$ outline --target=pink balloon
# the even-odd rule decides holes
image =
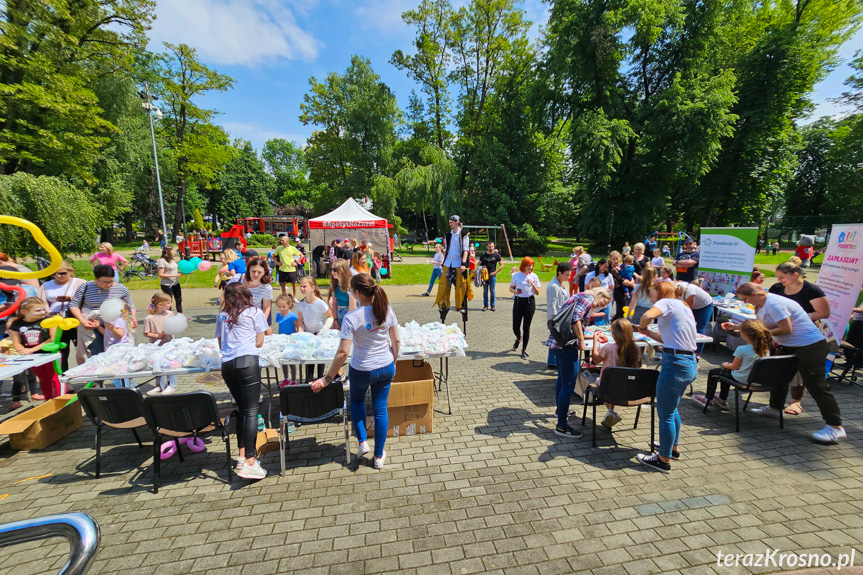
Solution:
[[[211,262],[207,260],[202,260],[198,265],[197,269],[202,272],[204,272],[208,271],[211,267]]]

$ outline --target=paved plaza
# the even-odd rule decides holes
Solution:
[[[102,478],[94,479],[94,428],[89,424],[41,452],[14,452],[5,441],[0,446],[0,504],[5,522],[70,511],[89,512],[102,527],[102,546],[91,573],[244,575],[282,573],[556,574],[561,573],[725,573],[786,571],[780,567],[717,567],[717,553],[812,552],[837,557],[857,545],[856,564],[863,565],[863,471],[862,388],[834,384],[850,439],[836,446],[820,446],[809,436],[824,425],[812,400],[806,396],[803,415],[786,417],[784,431],[776,420],[743,413],[740,434],[734,431],[734,412],[702,411],[689,397],[681,401],[683,455],[668,475],[649,472],[635,462],[635,454],[648,446],[650,417],[645,413],[633,431],[634,409],[621,409],[624,420],[612,433],[600,428],[598,448],[591,448],[589,420],[582,440],[571,441],[554,435],[554,373],[545,369],[545,301],[540,297],[526,363],[512,350],[511,301],[501,297],[495,313],[472,311],[467,329],[468,356],[449,363],[453,414],[435,413],[433,433],[387,440],[387,467],[378,473],[369,463],[345,465],[341,424],[337,422],[298,428],[294,438],[286,475],[280,478],[278,451],[263,456],[263,465],[272,475],[257,483],[237,479],[228,486],[222,440],[209,438],[207,452],[165,462],[158,495],[152,493],[150,432],[141,433],[146,447],[140,450],[129,432],[108,431],[104,436]],[[65,558],[67,544],[52,540],[3,550],[0,574],[56,572]],[[394,289],[393,305],[400,322],[438,320],[430,298],[415,297],[421,289]],[[212,337],[216,308],[206,302],[216,292],[204,290],[197,298],[188,292],[189,335]],[[198,383],[195,375],[180,378],[180,390],[209,389],[226,409],[231,401],[223,384]],[[703,392],[707,369],[731,357],[724,348],[708,349],[695,389]],[[446,395],[439,393],[435,406],[445,411]],[[135,293],[141,304],[151,294]],[[481,308],[481,295],[471,305]]]

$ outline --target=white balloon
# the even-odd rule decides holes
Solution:
[[[188,328],[188,321],[186,316],[181,313],[174,316],[169,317],[165,319],[163,327],[164,333],[174,336],[181,334]]]
[[[100,316],[104,322],[112,323],[120,317],[125,307],[125,303],[121,299],[113,298],[104,301],[100,307]]]

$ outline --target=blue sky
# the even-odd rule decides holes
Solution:
[[[280,137],[303,143],[313,130],[313,126],[303,126],[298,117],[310,75],[322,79],[330,72],[344,72],[352,54],[359,54],[371,59],[373,68],[396,95],[403,110],[406,106],[411,89],[417,88],[404,74],[388,63],[396,48],[410,52],[413,33],[401,20],[401,13],[417,5],[419,0],[158,0],[156,21],[151,34],[151,50],[158,50],[162,41],[187,44],[195,48],[205,64],[236,79],[235,87],[229,92],[207,96],[201,103],[223,113],[217,120],[233,137],[250,140],[258,150],[270,138]],[[816,87],[812,96],[818,105],[816,116],[840,113],[840,109],[828,100],[840,95],[851,69],[845,63]],[[521,4],[534,24],[532,35],[538,36],[538,25],[546,23],[548,5],[538,0],[524,0]],[[856,48],[863,47],[863,31],[842,47],[840,55],[848,61]],[[453,0],[457,6],[467,0]]]

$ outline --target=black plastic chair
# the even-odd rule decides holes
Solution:
[[[719,376],[715,380],[719,382],[726,382],[735,389],[735,417],[736,431],[739,432],[740,411],[739,404],[739,398],[740,392],[749,392],[743,407],[744,412],[754,392],[771,392],[778,389],[784,398],[787,393],[788,386],[798,370],[798,357],[791,355],[758,358],[754,363],[750,372],[747,382],[739,382],[733,379]],[[708,386],[706,394],[708,398],[713,397],[716,387],[716,382]],[[784,428],[783,410],[780,410],[779,418],[780,428]],[[705,413],[709,404],[704,409]]]
[[[310,384],[302,385],[286,386],[280,390],[280,426],[279,431],[281,462],[281,474],[285,474],[285,454],[289,447],[289,434],[286,428],[289,421],[299,422],[303,425],[322,422],[332,418],[336,415],[341,415],[345,436],[345,448],[346,464],[350,464],[350,445],[348,421],[342,379],[337,377],[332,383],[317,393],[312,392]]]
[[[863,364],[863,349],[854,346],[846,342],[841,342],[839,349],[828,376],[834,377],[837,383],[842,382],[847,376],[849,385],[857,383],[858,378],[857,371]],[[842,369],[837,378],[835,376],[835,370]]]
[[[592,446],[596,447],[597,443],[596,424],[596,407],[606,402],[619,406],[633,406],[650,405],[651,417],[651,428],[650,451],[652,451],[655,437],[655,404],[656,386],[659,375],[659,371],[651,369],[616,367],[609,367],[602,371],[600,384],[590,384],[585,392],[582,425],[585,424],[588,405],[592,405]],[[640,407],[636,413],[633,429],[637,428],[640,412]]]
[[[144,416],[143,402],[140,394],[136,390],[125,388],[88,388],[78,391],[78,398],[85,413],[94,425],[96,429],[95,447],[96,451],[96,464],[95,477],[99,479],[101,470],[100,457],[101,453],[102,429],[105,426],[115,429],[130,430],[141,449],[143,445],[136,429],[148,426]]]
[[[169,437],[175,442],[180,461],[184,461],[179,439],[185,437],[198,437],[215,432],[220,432],[225,443],[228,474],[228,483],[232,483],[232,463],[229,438],[222,423],[214,394],[206,391],[146,397],[143,401],[145,418],[154,436],[154,493],[158,493],[158,482],[161,469],[160,449],[163,437]]]

